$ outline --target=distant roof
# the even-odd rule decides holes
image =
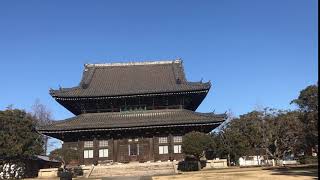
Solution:
[[[36,155],[36,159],[37,158],[44,161],[56,162],[60,162],[60,161],[53,159],[51,159],[47,156],[40,155]]]
[[[184,109],[165,109],[163,110],[133,111],[126,112],[92,113],[82,114],[65,120],[59,121],[47,126],[41,127],[38,130],[39,132],[47,134],[51,132],[55,133],[59,131],[67,132],[82,131],[95,131],[100,129],[107,130],[135,129],[145,128],[149,128],[165,126],[185,126],[207,124],[221,124],[226,118],[226,114],[200,113]]]
[[[71,88],[61,88],[58,90],[50,90],[50,94],[54,97],[87,97],[110,96],[132,95],[143,94],[174,92],[194,91],[209,90],[211,86],[210,82],[205,83],[199,82],[188,82],[185,76],[181,60],[176,60],[172,61],[163,61],[141,62],[116,63],[96,64],[85,64],[82,79],[78,86]]]

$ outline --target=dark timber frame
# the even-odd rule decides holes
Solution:
[[[61,88],[57,90],[50,90],[50,94],[59,103],[77,116],[38,128],[38,132],[64,141],[63,148],[71,148],[79,150],[79,164],[93,164],[113,162],[126,162],[137,161],[141,162],[154,161],[181,160],[184,156],[180,149],[184,134],[193,131],[208,133],[221,124],[226,118],[226,114],[200,113],[195,111],[207,94],[211,86],[210,82],[205,83],[199,82],[190,82],[186,80],[181,59],[172,61],[139,62],[131,63],[91,64],[86,64],[80,85],[72,88]],[[107,141],[107,145],[100,147],[98,141]]]

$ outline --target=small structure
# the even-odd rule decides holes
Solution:
[[[265,156],[259,155],[253,155],[249,156],[244,156],[239,158],[239,165],[242,166],[262,166],[269,165],[274,166],[275,164],[275,163],[274,159],[266,159]]]
[[[33,158],[28,160],[25,162],[26,166],[26,176],[29,177],[35,177],[38,175],[38,171],[41,169],[48,168],[57,168],[61,166],[61,162],[56,160],[50,160],[48,156],[38,155]]]
[[[15,179],[24,178],[30,178],[37,177],[39,169],[48,168],[60,167],[61,164],[62,163],[56,160],[50,160],[49,157],[40,155],[35,155],[37,156],[33,156],[26,159],[20,159],[19,161],[13,162],[9,162],[2,164],[0,164],[0,179]]]
[[[228,167],[227,163],[227,159],[221,159],[217,158],[213,160],[207,160],[206,163],[206,167],[205,165],[204,169],[217,168],[226,168]]]
[[[178,160],[183,159],[181,148],[184,134],[193,131],[208,133],[221,124],[226,118],[226,114],[200,113],[195,111],[207,94],[211,86],[211,82],[190,82],[186,80],[181,59],[172,61],[138,62],[101,64],[85,64],[82,80],[78,86],[70,88],[61,88],[57,90],[50,90],[50,95],[59,103],[77,116],[37,129],[41,133],[64,141],[63,148],[72,148],[80,151],[80,164],[98,164],[114,162],[127,162],[136,161],[140,162]]]

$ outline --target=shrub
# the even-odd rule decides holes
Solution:
[[[81,167],[80,166],[76,166],[78,167],[74,167],[72,170],[74,178],[75,177],[79,176],[83,176],[83,171]]]
[[[183,171],[196,171],[200,170],[200,166],[201,166],[199,161],[187,161],[183,160],[185,161],[180,161],[178,164],[178,170]]]
[[[200,160],[201,169],[205,167],[206,167],[206,165],[207,161],[205,160]]]
[[[60,173],[60,180],[72,180],[72,175],[73,177],[72,172],[68,171],[64,171]]]
[[[318,162],[318,157],[308,156],[304,156],[300,158],[299,161],[301,164],[317,164]]]
[[[206,166],[206,160],[198,160],[195,156],[191,155],[186,155],[184,161],[180,161],[178,164],[178,170],[183,171],[197,171],[201,169]]]
[[[58,170],[58,177],[62,177],[60,178],[68,176],[68,174],[71,174],[72,177],[83,176],[83,169],[79,166],[75,166],[77,167],[65,168],[66,169],[60,168]]]
[[[25,171],[25,164],[20,162],[17,162],[13,163],[0,163],[0,179],[20,179],[24,177]]]

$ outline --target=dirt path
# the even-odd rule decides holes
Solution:
[[[258,179],[269,180],[267,179],[276,180],[280,180],[284,179],[289,180],[308,180],[317,179],[318,175],[318,168],[303,168],[283,169],[285,168],[279,169],[268,169],[268,170],[261,168],[235,168],[237,169],[211,170],[207,170],[196,172],[191,172],[183,173],[178,175],[166,176],[157,176],[153,177],[153,180],[164,180],[169,179],[180,180],[206,180],[210,179],[221,180],[253,180]]]

